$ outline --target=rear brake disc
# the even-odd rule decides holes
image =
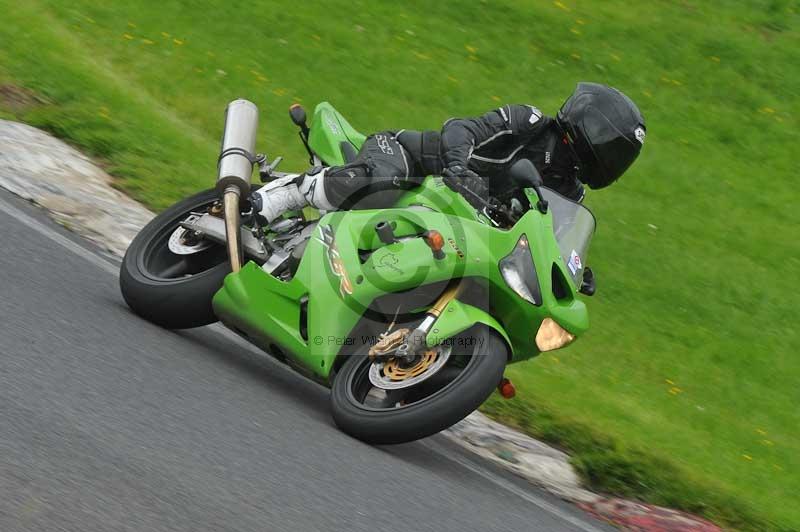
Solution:
[[[178,227],[171,235],[168,242],[168,246],[171,252],[178,255],[190,255],[208,249],[214,244],[208,240],[198,239],[190,239],[191,235],[190,231],[182,227]]]

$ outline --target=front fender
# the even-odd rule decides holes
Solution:
[[[509,355],[513,357],[513,346],[508,335],[502,325],[494,318],[483,310],[453,298],[445,307],[426,338],[426,342],[429,347],[436,345],[462,332],[479,323],[494,329],[504,340],[508,348]]]

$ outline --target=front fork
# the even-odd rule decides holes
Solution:
[[[427,338],[428,334],[446,306],[459,295],[462,289],[462,285],[460,280],[453,280],[427,313],[425,317],[418,327],[409,333],[404,343],[397,348],[396,356],[408,360],[412,360],[418,355],[427,350]]]
[[[460,280],[453,280],[428,312],[420,325],[407,336],[405,342],[397,348],[396,355],[410,362],[418,355],[427,350],[432,342],[428,342],[428,335],[446,307],[458,297],[462,290],[463,286]],[[501,396],[506,399],[513,398],[516,393],[514,385],[509,379],[504,377],[498,384],[498,390]],[[499,324],[495,322],[488,324],[500,333]],[[508,339],[504,334],[504,338],[508,343]],[[438,339],[431,339],[435,342]]]

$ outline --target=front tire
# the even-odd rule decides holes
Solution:
[[[197,327],[218,321],[211,304],[213,296],[222,285],[224,277],[231,271],[225,247],[215,244],[192,255],[177,255],[171,252],[168,246],[169,237],[190,213],[205,210],[219,198],[216,190],[212,189],[198,193],[175,204],[158,215],[145,226],[134,239],[125,254],[120,270],[120,286],[123,297],[132,310],[141,317],[165,328],[178,329]]]
[[[501,380],[508,357],[508,349],[504,341],[488,326],[477,325],[449,340],[453,350],[448,363],[430,378],[402,392],[395,390],[387,392],[373,386],[368,375],[371,362],[366,353],[355,354],[347,360],[336,375],[332,386],[331,401],[334,420],[341,430],[365,442],[375,444],[395,444],[416,440],[436,433],[455,424],[479,407],[489,396]],[[376,400],[376,390],[386,398]],[[471,341],[475,344],[471,348],[467,344]]]

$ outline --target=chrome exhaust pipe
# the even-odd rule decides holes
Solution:
[[[242,99],[238,99],[229,103],[226,109],[225,122],[218,165],[218,178],[216,187],[223,200],[224,214],[228,255],[232,271],[237,272],[241,269],[243,260],[240,229],[241,222],[240,197],[249,195],[251,177],[256,158],[255,153],[256,134],[258,123],[258,109],[252,102]]]
[[[223,200],[225,227],[228,254],[232,272],[238,272],[241,268],[243,260],[243,255],[241,247],[240,216],[240,191],[238,187],[230,185],[225,189],[223,196]]]

